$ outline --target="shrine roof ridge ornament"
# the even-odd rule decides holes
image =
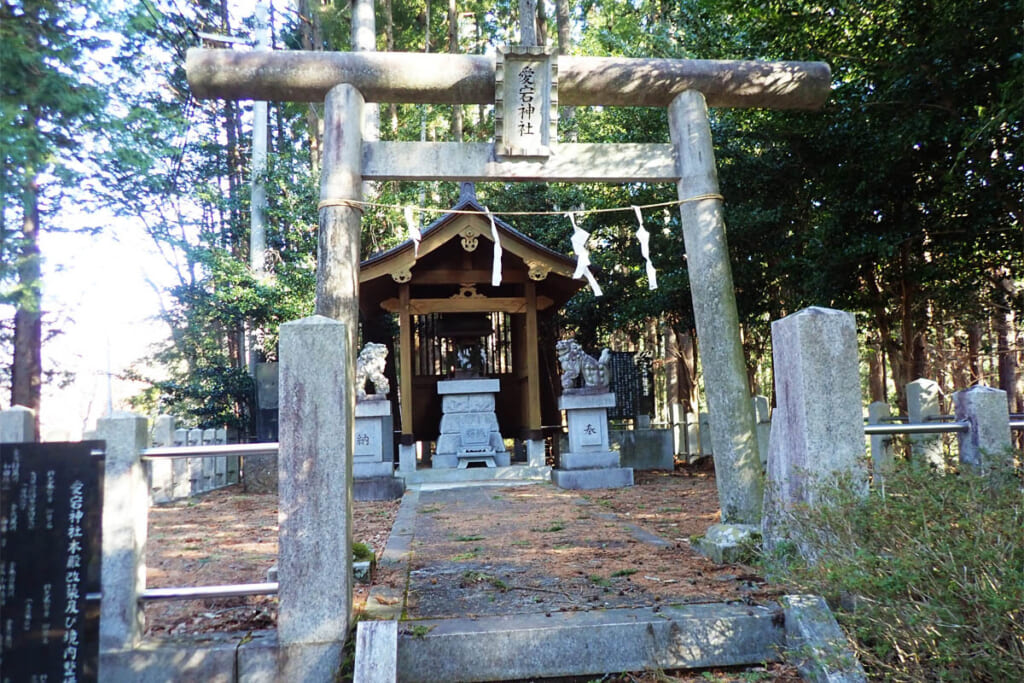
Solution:
[[[495,56],[434,53],[273,51],[240,52],[227,49],[190,48],[186,58],[187,77],[194,96],[201,99],[215,99],[322,102],[330,88],[345,82],[359,89],[366,101],[418,104],[492,104],[495,98]],[[687,90],[701,91],[710,107],[794,109],[817,109],[824,105],[830,93],[830,67],[824,62],[715,60],[558,56],[558,105],[667,107],[676,96]]]

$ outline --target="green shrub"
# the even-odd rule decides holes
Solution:
[[[800,591],[825,595],[858,651],[858,656],[874,678],[896,681],[1016,681],[1024,670],[1024,493],[1019,479],[1009,475],[1001,480],[988,480],[966,473],[941,476],[925,468],[904,465],[886,478],[884,495],[876,491],[861,497],[844,485],[832,495],[833,505],[814,511],[796,511],[791,522],[799,537],[810,540],[811,563],[801,557],[793,543],[783,544],[762,558],[769,573]]]

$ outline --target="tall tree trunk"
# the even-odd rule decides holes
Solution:
[[[41,347],[42,343],[41,322],[41,279],[40,252],[38,243],[40,223],[38,200],[38,182],[34,168],[27,168],[25,184],[22,197],[23,213],[18,271],[19,290],[14,321],[14,351],[11,372],[12,389],[11,404],[24,406],[35,411],[35,438],[39,437],[39,418],[42,376]]]
[[[299,0],[299,9],[301,28],[301,40],[304,50],[323,51],[323,38],[320,9],[314,5],[320,4],[313,0]],[[322,158],[323,123],[314,105],[309,104],[306,111],[306,118],[309,137],[310,159],[313,176],[319,175]],[[390,11],[390,0],[387,5]]]
[[[459,51],[459,35],[458,16],[456,0],[449,0],[448,5],[449,45],[449,52],[456,55]],[[452,122],[451,126],[452,138],[457,142],[463,142],[463,113],[461,104],[454,104],[452,108]]]
[[[884,360],[880,345],[872,341],[868,350],[869,380],[869,392],[871,402],[885,402],[886,398],[884,364]]]
[[[544,0],[539,0],[536,4],[536,15],[535,19],[536,39],[536,44],[544,48],[547,44],[547,20]]]
[[[1001,268],[996,275],[994,296],[995,300],[994,325],[997,348],[999,388],[1006,392],[1009,410],[1015,410],[1017,403],[1017,356],[1014,342],[1016,335],[1014,324],[1014,313],[1011,303],[1011,297],[1014,291],[1014,284],[1007,269]]]
[[[699,396],[697,378],[697,356],[695,338],[693,330],[688,330],[684,332],[676,332],[679,354],[679,365],[678,398],[683,407],[684,412],[697,414],[699,410]]]
[[[680,371],[679,346],[676,332],[671,326],[665,328],[664,339],[664,355],[662,359],[665,381],[665,388],[664,393],[669,414],[669,419],[671,422],[671,405],[679,402],[680,380]]]
[[[980,352],[982,337],[982,328],[980,323],[976,321],[969,324],[967,329],[968,341],[968,358],[969,386],[975,386],[983,383],[983,376]]]
[[[393,4],[392,0],[384,0],[385,36],[386,46],[386,50],[390,52],[394,51],[394,33],[393,10]],[[398,116],[397,103],[389,103],[389,109],[388,114],[390,127],[393,134],[397,134],[398,130]]]
[[[568,0],[556,0],[557,48],[557,55],[569,55],[571,48],[571,33],[570,14]],[[559,127],[565,139],[571,142],[577,142],[577,137],[575,133],[574,121],[575,107],[562,107],[560,115]]]

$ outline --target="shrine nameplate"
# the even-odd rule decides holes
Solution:
[[[0,681],[97,681],[100,600],[87,600],[87,594],[100,592],[103,442],[3,444],[0,448],[3,475],[0,484],[0,629],[1,638]]]
[[[498,157],[549,157],[557,137],[557,58],[550,51],[539,47],[514,46],[499,49],[496,59],[495,80],[495,152]]]

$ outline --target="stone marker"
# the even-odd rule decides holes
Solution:
[[[771,324],[777,404],[773,418],[768,463],[763,531],[765,547],[771,549],[780,541],[792,535],[786,518],[794,507],[804,505],[813,507],[827,501],[828,491],[843,477],[850,477],[850,484],[866,493],[867,485],[856,328],[854,316],[846,312],[812,306]]]
[[[953,394],[953,399],[957,421],[970,423],[970,432],[958,433],[959,459],[961,465],[980,474],[986,474],[998,471],[1012,472],[1014,458],[1009,423],[1008,404],[1005,391],[985,386],[976,386]]]
[[[344,642],[351,621],[352,599],[351,517],[352,441],[354,418],[354,367],[349,332],[344,324],[320,315],[281,325],[280,336],[279,564],[280,570],[278,637],[281,647]],[[278,662],[294,669],[282,673],[282,680],[306,680],[303,661],[296,651]],[[340,647],[327,650],[336,660],[327,667],[340,666]],[[349,387],[339,399],[339,387]],[[324,661],[315,664],[323,669]]]
[[[941,413],[939,404],[940,392],[939,386],[936,381],[920,378],[907,384],[906,389],[909,423],[914,424],[927,423],[937,418]],[[942,472],[945,468],[941,434],[916,434],[910,436],[912,459],[920,462],[926,462]]]
[[[757,434],[758,450],[760,460],[762,468],[766,467],[769,447],[771,420],[770,405],[768,397],[761,395],[757,395],[752,398],[754,408]]]
[[[34,411],[24,406],[16,405],[0,412],[0,443],[25,443],[35,441],[34,425],[35,417]]]
[[[880,483],[886,474],[892,471],[894,464],[894,456],[892,444],[892,437],[887,435],[872,435],[870,439],[870,444],[872,464],[872,472],[874,483]],[[885,419],[891,416],[890,406],[884,402],[871,402],[868,407],[868,424],[885,424]]]

